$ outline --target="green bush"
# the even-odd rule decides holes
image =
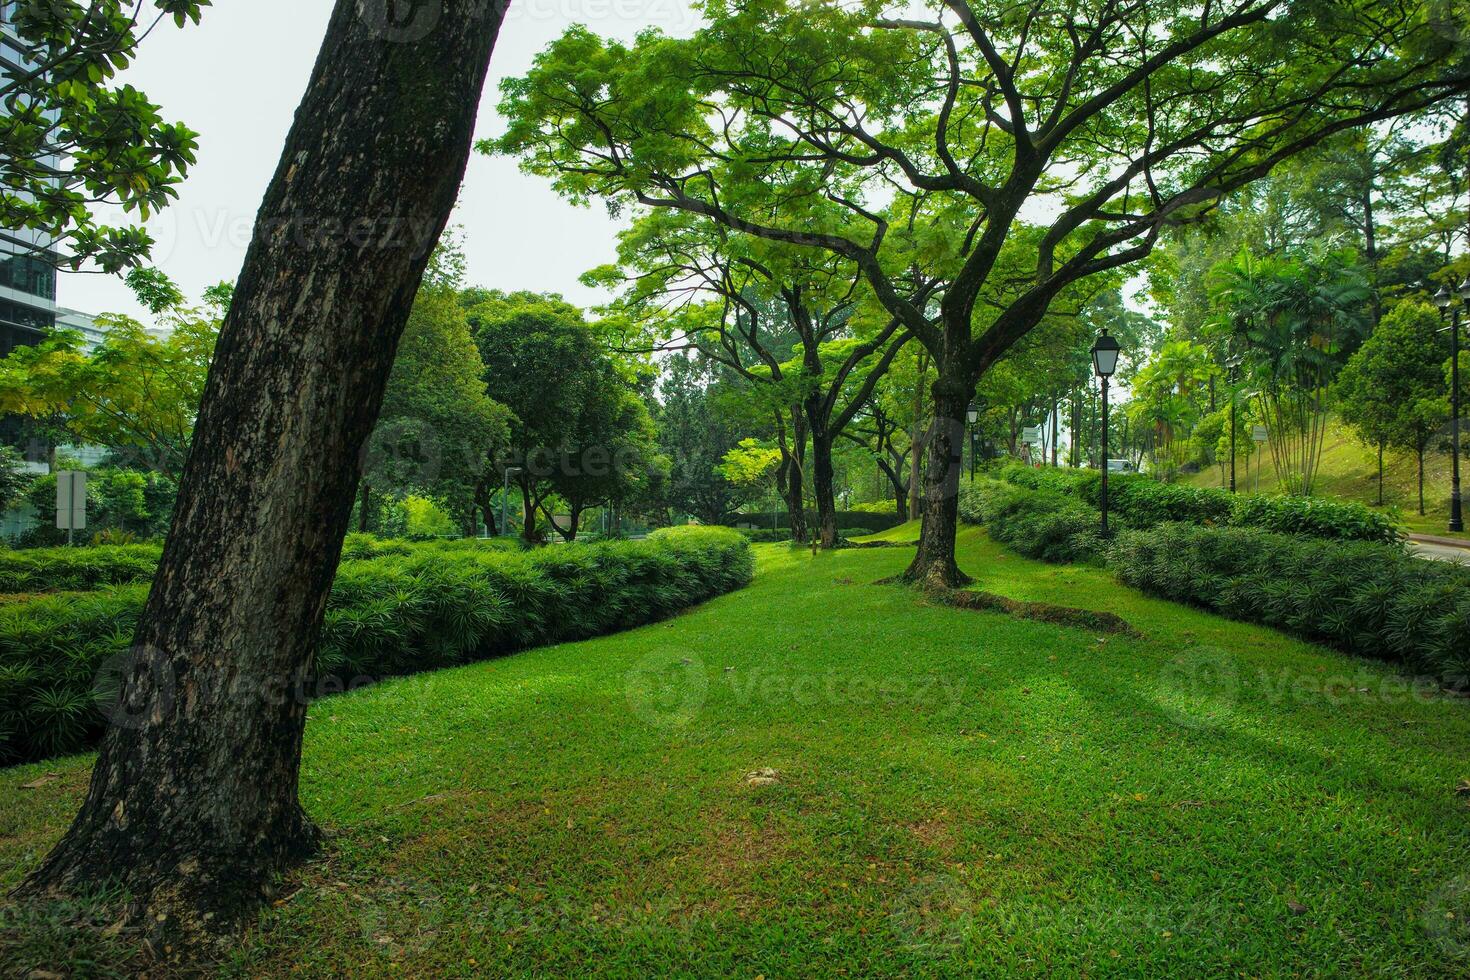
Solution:
[[[1230,524],[1288,534],[1344,540],[1374,541],[1389,544],[1399,542],[1402,536],[1390,518],[1360,504],[1297,496],[1266,497],[1254,495],[1242,495],[1235,499]]]
[[[35,548],[0,552],[0,594],[64,591],[84,591],[106,586],[146,582],[153,578],[163,547],[157,544]],[[427,553],[491,552],[519,551],[524,545],[517,539],[450,538],[421,542],[362,534],[349,534],[344,542],[342,561],[363,560],[391,555]]]
[[[663,529],[644,541],[562,546],[523,552],[494,547],[411,545],[402,553],[342,562],[330,596],[309,692],[329,691],[371,680],[466,663],[539,644],[577,640],[650,622],[748,583],[753,571],[748,540],[725,528]],[[0,605],[0,755],[11,761],[38,759],[87,747],[103,729],[93,690],[105,665],[127,652],[148,587],[137,584],[94,593],[60,594]]]
[[[1165,522],[1184,522],[1207,526],[1255,527],[1278,532],[1338,540],[1357,540],[1391,543],[1401,538],[1392,518],[1358,503],[1288,496],[1234,495],[1223,489],[1160,483],[1145,475],[1109,474],[1109,512],[1135,528],[1149,528]],[[1017,486],[1074,497],[1092,507],[1101,507],[1101,480],[1099,471],[1028,467],[1011,463],[996,470],[994,475]]]
[[[79,591],[90,590],[105,586],[144,582],[152,579],[162,551],[161,546],[144,544],[69,548],[43,548],[0,552],[0,594],[40,592],[62,590]]]
[[[1089,561],[1100,554],[1100,513],[1079,501],[1047,490],[1033,490],[989,479],[978,479],[962,486],[959,498],[959,518],[968,523],[983,524],[991,537],[1025,556],[1051,562]]]
[[[1121,533],[1109,552],[1108,561],[1123,582],[1158,596],[1209,608],[1234,618],[1268,625],[1357,654],[1402,661],[1416,671],[1431,673],[1449,686],[1464,689],[1470,676],[1470,568],[1415,558],[1395,546],[1371,542],[1342,542],[1296,537],[1248,528],[1211,529],[1166,523],[1150,530]]]

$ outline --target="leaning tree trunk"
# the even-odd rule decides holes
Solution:
[[[82,808],[64,837],[20,890],[27,895],[75,894],[117,884],[135,900],[130,912],[151,927],[181,937],[229,928],[253,909],[275,874],[314,850],[320,837],[297,799],[305,704],[299,689],[307,676],[360,475],[362,450],[375,424],[400,337],[428,259],[452,209],[465,167],[488,63],[504,8],[474,0],[414,4],[407,24],[385,23],[384,5],[338,0],[308,87],[263,202],[231,307],[220,333],[163,557],[137,626],[135,645],[118,667],[121,687]]]
[[[967,407],[974,386],[941,374],[933,389],[934,417],[926,439],[927,451],[921,506],[922,525],[917,555],[903,575],[904,581],[954,587],[969,583],[970,579],[959,570],[955,555],[956,538],[958,527],[958,496],[962,459],[963,437]]]

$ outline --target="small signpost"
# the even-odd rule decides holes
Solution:
[[[86,529],[86,501],[87,473],[83,471],[61,471],[56,474],[57,480],[56,528],[67,531],[68,546],[73,544],[74,531]]]
[[[1268,441],[1268,431],[1265,425],[1254,425],[1252,432],[1252,438],[1257,447],[1258,452]],[[1259,481],[1261,464],[1259,460],[1256,461],[1255,486],[1255,490],[1259,493]]]

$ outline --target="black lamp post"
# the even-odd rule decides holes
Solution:
[[[1459,337],[1460,311],[1454,304],[1455,295],[1443,286],[1434,298],[1442,314],[1449,312],[1451,320],[1451,350],[1452,474],[1451,505],[1449,528],[1451,532],[1462,532],[1464,528],[1461,497],[1460,466],[1461,445],[1460,438],[1460,416]],[[1470,275],[1455,291],[1466,307],[1470,309]]]
[[[973,400],[968,406],[966,415],[969,428],[970,454],[970,478],[973,483],[976,472],[976,425],[979,413],[977,405]]]
[[[1095,341],[1091,351],[1096,372],[1100,379],[1101,393],[1101,425],[1102,429],[1101,448],[1101,533],[1105,538],[1108,534],[1108,482],[1109,468],[1108,449],[1109,405],[1108,401],[1109,379],[1116,370],[1120,347],[1116,339],[1111,337],[1104,326]]]

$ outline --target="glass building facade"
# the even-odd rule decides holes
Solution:
[[[19,346],[35,344],[54,326],[56,318],[56,274],[53,255],[46,237],[30,229],[0,229],[0,357]],[[14,32],[12,25],[13,2],[2,2],[0,6],[0,83],[32,67],[26,46]],[[59,160],[40,161],[59,167]],[[4,105],[0,100],[0,113],[6,112]]]

